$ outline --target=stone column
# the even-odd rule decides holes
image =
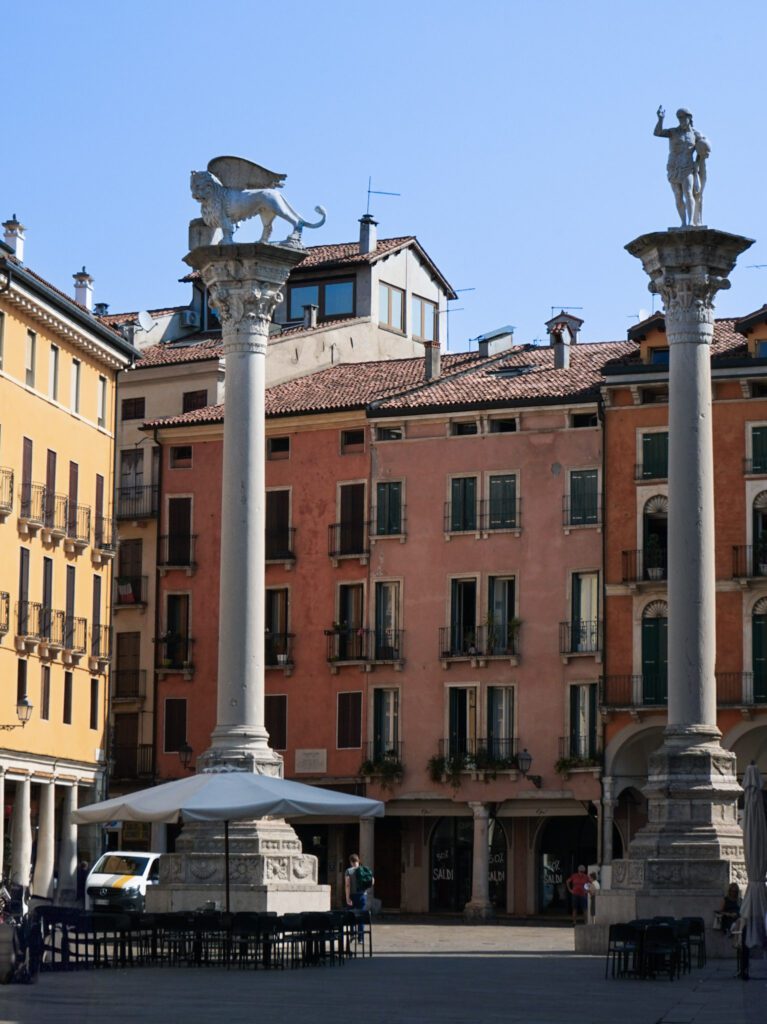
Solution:
[[[374,839],[375,819],[371,818],[361,818],[359,824],[359,854],[362,865],[374,867]]]
[[[36,858],[32,888],[33,895],[42,897],[51,898],[53,894],[55,834],[55,782],[51,781],[40,785]]]
[[[32,845],[31,814],[31,779],[27,776],[25,779],[16,781],[11,832],[11,882],[25,886],[30,885]]]
[[[469,802],[474,817],[472,879],[472,893],[470,902],[464,907],[464,917],[468,920],[486,920],[494,916],[494,910],[489,899],[489,805],[478,802]]]
[[[185,257],[186,263],[199,270],[221,321],[226,373],[224,442],[222,494],[217,722],[210,751],[203,755],[203,764],[223,761],[275,775],[282,775],[282,759],[271,750],[264,722],[265,473],[265,392],[267,343],[271,318],[291,269],[305,257],[305,249],[267,244],[199,246]]]
[[[633,891],[637,898],[636,916],[649,916],[665,899],[666,913],[704,913],[742,868],[742,836],[735,816],[738,793],[735,756],[720,746],[721,735],[716,724],[715,645],[715,590],[712,420],[710,360],[716,291],[729,287],[728,277],[738,256],[753,243],[748,239],[707,228],[684,228],[640,236],[625,248],[640,259],[651,280],[650,290],[662,296],[670,351],[668,549],[669,553],[668,723],[662,747],[648,760],[648,822],[631,841],[627,860],[614,862],[613,887]]]
[[[77,844],[78,826],[72,822],[71,815],[78,807],[78,791],[76,783],[64,789],[62,809],[61,828],[58,863],[58,885],[56,895],[56,902],[61,905],[74,905],[76,901],[77,887],[76,883],[77,867]]]

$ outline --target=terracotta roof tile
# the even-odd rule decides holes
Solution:
[[[133,323],[137,322],[139,311],[108,314],[98,317],[101,322],[109,326],[113,326]],[[151,316],[156,317],[174,314],[172,313],[181,312],[190,308],[189,303],[177,306],[153,309],[147,311]]]
[[[738,358],[747,355],[747,345],[742,334],[738,333],[736,326],[740,321],[734,318],[715,319],[711,354],[718,359],[727,358]],[[622,356],[607,363],[604,370],[609,373],[610,366],[623,365],[642,365],[638,346],[632,345],[631,350]],[[655,313],[654,318],[661,317],[655,322],[665,328],[665,322],[661,313]],[[643,323],[648,324],[653,317]]]
[[[222,358],[223,352],[220,335],[207,336],[204,340],[196,340],[192,343],[162,343],[151,346],[142,351],[141,358],[136,361],[134,369],[142,369],[154,366],[180,364]]]

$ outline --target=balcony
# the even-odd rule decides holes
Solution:
[[[481,665],[488,659],[508,659],[515,665],[519,654],[519,621],[515,619],[505,623],[485,625],[472,628],[453,626],[441,627],[439,631],[439,655],[444,665],[448,660],[470,659],[474,665]]]
[[[666,548],[656,547],[655,548],[628,550],[622,551],[622,581],[627,584],[650,583],[648,582],[658,583],[667,580],[668,564],[668,553]]]
[[[743,461],[743,471],[744,475],[751,475],[760,476],[767,475],[767,458],[759,457],[755,459],[746,457]]]
[[[267,529],[265,536],[266,563],[286,563],[286,568],[290,568],[296,560],[295,549],[295,527],[284,527],[276,529]]]
[[[146,695],[146,669],[132,669],[118,668],[113,671],[111,676],[113,689],[112,698],[114,702],[143,700]]]
[[[401,780],[404,770],[402,759],[402,743],[398,740],[392,740],[386,741],[382,738],[371,742],[367,743],[365,757],[359,768],[359,775],[378,782],[384,790],[390,788]]]
[[[44,519],[42,527],[42,538],[44,542],[49,544],[56,543],[66,535],[68,516],[68,496],[55,493],[46,489],[44,496]]]
[[[602,654],[602,622],[598,620],[575,620],[559,623],[560,641],[560,653],[564,656],[562,660],[567,661],[568,657],[581,654],[588,655]]]
[[[621,675],[611,675],[603,677],[600,701],[601,707],[607,710],[625,709],[635,712],[640,709],[648,710],[665,708],[667,704],[667,678],[665,674]]]
[[[521,497],[513,501],[500,501],[485,499],[480,502],[480,530],[490,533],[497,531],[521,531]]]
[[[402,645],[404,629],[389,629],[383,628],[370,631],[370,646],[371,660],[376,663],[393,663],[396,669],[400,667],[403,660]]]
[[[325,630],[326,642],[326,659],[332,667],[339,663],[364,663],[370,661],[371,638],[371,631],[360,627],[335,627],[329,630]]]
[[[516,771],[518,767],[517,753],[518,749],[518,740],[514,737],[498,737],[478,738],[459,736],[454,736],[440,741],[438,755],[429,761],[429,771],[433,781],[457,780],[461,773],[466,772],[492,776],[499,771]]]
[[[122,576],[115,579],[113,601],[115,609],[138,607],[142,610],[147,606],[148,576]]]
[[[112,630],[110,626],[94,623],[91,627],[91,636],[89,652],[89,667],[91,671],[104,671],[111,660],[112,654]]]
[[[111,749],[111,781],[132,781],[152,776],[152,745],[148,744],[130,745],[131,746],[117,745]]]
[[[563,526],[567,529],[575,527],[587,527],[602,526],[602,496],[599,492],[581,499],[573,499],[569,494],[563,497]]]
[[[386,509],[375,506],[371,509],[370,534],[371,538],[378,539],[389,537],[394,537],[404,543],[406,536],[406,505],[401,505],[398,510],[398,515]]]
[[[635,464],[634,469],[634,477],[636,481],[663,480],[668,479],[668,464],[667,459],[663,462],[648,462]]]
[[[36,649],[41,637],[43,625],[43,607],[41,603],[26,600],[16,601],[16,650],[20,653],[30,653]]]
[[[81,553],[90,542],[91,516],[91,508],[87,505],[75,504],[69,501],[68,509],[66,537],[64,544],[65,551],[72,553]]]
[[[752,708],[763,708],[767,710],[767,674],[746,672],[716,672],[717,707],[735,707],[744,710]]]
[[[14,473],[10,468],[0,467],[0,523],[12,512],[13,506],[13,495]]]
[[[10,597],[8,592],[0,592],[0,635],[4,635],[8,632],[10,625]]]
[[[184,569],[189,576],[196,567],[195,550],[197,535],[172,534],[160,536],[160,549],[158,564],[163,575],[167,570]]]
[[[293,665],[292,650],[292,644],[295,634],[291,633],[274,633],[267,631],[265,637],[265,667],[270,668],[281,668],[286,670],[286,674],[290,674]]]
[[[601,749],[598,735],[574,735],[559,738],[559,760],[555,766],[558,773],[565,775],[571,770],[581,768],[593,768],[601,765]]]
[[[156,639],[157,668],[159,673],[183,672],[185,679],[192,679],[194,668],[192,661],[192,652],[193,638],[168,633]]]
[[[117,521],[124,520],[139,521],[158,517],[158,484],[125,486],[117,489],[116,512]]]
[[[110,516],[96,515],[94,526],[94,540],[92,557],[94,564],[102,564],[114,558],[118,544],[118,538],[115,518]]]
[[[330,524],[328,528],[328,554],[336,566],[339,559],[345,558],[358,557],[362,564],[366,564],[370,553],[369,534],[369,523],[361,521],[345,522]]]
[[[40,657],[46,659],[54,659],[58,652],[64,648],[65,638],[65,612],[47,607],[42,605],[40,613],[40,631],[38,651]]]
[[[46,512],[45,496],[46,492],[45,485],[37,483],[22,483],[19,519],[19,532],[24,536],[36,531],[44,525]]]
[[[761,578],[767,578],[767,545],[761,543],[756,546],[733,546],[733,568],[732,572],[733,578],[742,581]]]
[[[444,505],[443,524],[443,531],[445,535],[458,534],[472,534],[479,535],[480,527],[480,514],[476,503],[467,503],[446,501]]]
[[[71,616],[65,616],[64,631],[64,647],[63,660],[65,664],[76,664],[86,651],[87,623],[85,617]]]

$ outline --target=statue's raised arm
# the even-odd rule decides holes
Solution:
[[[654,131],[654,136],[665,137],[669,137],[671,129],[663,129],[663,122],[665,115],[665,109],[660,105],[657,111],[657,122]]]
[[[654,136],[669,138],[669,155],[667,165],[667,176],[673,192],[682,227],[701,225],[702,219],[702,196],[706,181],[705,161],[710,152],[710,146],[705,138],[693,128],[693,115],[688,109],[680,108],[677,112],[678,126],[667,129],[663,128],[664,108],[658,107]]]

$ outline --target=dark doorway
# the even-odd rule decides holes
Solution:
[[[562,914],[570,913],[570,904],[565,882],[581,863],[587,866],[597,862],[597,831],[595,819],[589,815],[551,818],[543,828],[539,846],[539,891],[538,908],[541,913]]]
[[[473,818],[442,818],[432,831],[430,857],[430,910],[435,911],[460,912],[471,898],[473,827]]]
[[[392,817],[375,820],[374,845],[375,896],[380,899],[384,908],[399,909],[401,900],[401,877],[402,861],[401,838],[401,819]]]

